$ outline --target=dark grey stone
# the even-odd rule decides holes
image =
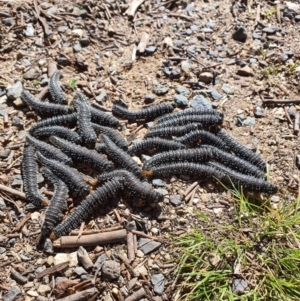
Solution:
[[[259,66],[263,68],[267,67],[268,65],[269,64],[265,61],[259,61]]]
[[[106,260],[109,258],[105,255],[107,254],[103,254],[99,256],[94,264],[93,268],[96,270],[99,268],[100,268],[101,264]]]
[[[169,77],[171,74],[171,72],[169,68],[168,67],[164,67],[162,70],[165,76]]]
[[[241,42],[245,42],[247,38],[247,33],[245,28],[241,26],[242,27],[240,27],[234,32],[232,36],[234,40],[240,41]]]
[[[120,276],[120,263],[116,261],[112,260],[108,260],[104,262],[102,268],[102,277],[104,281],[112,281],[118,279]]]
[[[273,26],[271,26],[267,27],[263,28],[263,29],[262,31],[267,34],[271,35],[276,33],[279,29],[278,28]]]
[[[154,102],[156,98],[156,95],[152,94],[148,94],[144,96],[144,99],[145,103],[149,104],[150,103]]]
[[[180,86],[176,88],[176,93],[186,96],[190,94],[190,93],[189,89],[183,86]]]
[[[24,31],[25,36],[29,37],[33,37],[34,35],[34,31],[35,33],[32,23],[28,23],[25,30]]]
[[[177,206],[181,204],[181,200],[180,195],[170,195],[170,203],[175,206]]]
[[[24,122],[17,116],[13,116],[12,121],[12,126],[15,126],[19,128],[23,128],[24,124]]]
[[[16,244],[16,240],[17,239],[13,238],[9,240],[8,239],[8,244],[10,247],[14,246],[15,242]]]
[[[0,254],[2,254],[6,252],[6,248],[2,247],[0,247]]]
[[[300,155],[296,155],[296,164],[298,167],[299,169],[300,165]]]
[[[155,94],[161,96],[159,95],[163,95],[166,94],[169,90],[169,88],[168,87],[158,83],[156,84],[154,84],[153,87],[153,91]]]
[[[249,289],[248,287],[248,283],[245,280],[241,279],[234,279],[232,286],[232,291],[235,293],[242,293]]]
[[[137,230],[136,222],[135,221],[131,221],[127,223],[126,228],[128,231]]]
[[[13,181],[11,185],[14,186],[18,186],[23,184],[22,178],[21,175],[14,175],[13,177]]]
[[[154,292],[158,295],[162,295],[164,291],[164,282],[165,278],[163,274],[154,274],[151,279],[151,283],[153,284],[154,288]]]
[[[79,266],[75,268],[74,273],[78,275],[79,276],[86,274],[87,274],[87,271],[82,267]]]
[[[194,97],[191,103],[191,107],[196,108],[200,108],[211,109],[212,107],[211,103],[202,95],[198,95]]]
[[[258,106],[255,108],[254,116],[255,114],[255,117],[260,118],[265,116],[264,109]]]
[[[156,46],[148,46],[150,47],[146,47],[145,50],[146,54],[150,54],[149,55],[154,53],[156,50],[157,49]]]
[[[87,37],[83,37],[80,39],[80,43],[81,45],[86,47],[87,46],[90,44],[90,39]]]
[[[7,92],[6,92],[8,99],[13,100],[14,100],[20,97],[21,93],[23,89],[22,83],[19,81],[17,81],[14,85],[7,89]]]
[[[152,184],[156,186],[163,187],[166,183],[166,182],[160,179],[153,179],[152,182]]]
[[[218,100],[218,99],[222,98],[222,96],[217,90],[213,89],[211,89],[210,92],[211,96],[214,100]]]
[[[161,188],[157,188],[153,190],[155,190],[155,191],[165,196],[166,194],[167,196],[168,192],[166,189]]]
[[[183,46],[184,44],[185,46],[185,42],[181,40],[176,40],[176,38],[173,42],[173,44],[174,46],[179,48]]]
[[[80,44],[76,43],[73,47],[74,52],[77,52],[75,53],[82,51],[82,48]]]
[[[245,61],[241,60],[236,60],[236,65],[241,66],[239,67],[243,67],[247,65],[247,63]]]
[[[24,72],[23,78],[28,80],[32,80],[37,79],[40,75],[40,69],[36,67],[37,68],[33,68],[29,69],[25,74]]]
[[[2,20],[3,24],[7,26],[11,26],[15,25],[15,20],[14,19],[9,17],[10,18],[5,18]]]
[[[300,15],[296,15],[294,18],[296,22],[300,22]]]
[[[69,60],[63,55],[60,55],[57,60],[58,64],[64,66],[66,66],[70,64]]]
[[[251,126],[255,124],[255,118],[253,117],[247,117],[246,119],[242,121],[242,126]]]
[[[89,279],[90,277],[90,275],[86,274],[84,274],[80,276],[81,281],[84,281]]]
[[[254,32],[252,34],[253,39],[256,39],[261,40],[262,36],[258,33]]]
[[[179,79],[181,75],[181,73],[180,69],[173,69],[171,72],[170,77],[173,79]]]
[[[161,243],[159,242],[150,240],[150,241],[144,244],[140,247],[140,250],[146,255],[152,252],[157,249],[161,246]]]
[[[285,54],[290,58],[294,56],[294,52],[290,50],[286,51],[283,53]]]
[[[31,260],[31,258],[23,254],[19,254],[19,255],[22,260],[22,261],[27,262]]]
[[[14,301],[21,292],[20,288],[17,286],[13,286],[8,292],[8,293],[3,296],[3,301]]]
[[[43,251],[48,254],[52,254],[54,253],[53,246],[52,242],[50,238],[46,238],[45,243],[44,241]]]
[[[178,94],[180,95],[175,95],[174,98],[175,103],[180,107],[186,107],[188,104],[188,100],[185,96]]]

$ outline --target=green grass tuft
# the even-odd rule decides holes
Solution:
[[[177,289],[174,295],[174,300],[200,300],[233,301],[237,300],[250,301],[282,300],[287,301],[300,300],[300,225],[299,198],[291,204],[284,204],[277,210],[271,209],[268,200],[257,205],[257,199],[250,200],[241,192],[235,189],[231,191],[236,216],[235,220],[224,221],[212,219],[202,213],[196,213],[200,222],[201,227],[179,237],[174,237],[174,253],[177,260],[176,276],[177,282]],[[234,280],[242,279],[247,282],[248,287],[238,293],[232,289]]]

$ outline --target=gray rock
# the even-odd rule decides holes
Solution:
[[[178,69],[173,69],[171,72],[170,77],[174,79],[179,79],[181,75],[181,71]]]
[[[23,184],[22,178],[21,175],[14,175],[13,177],[13,181],[11,185],[14,186],[18,186]]]
[[[146,255],[152,252],[157,249],[161,246],[161,243],[159,242],[150,240],[150,241],[146,243],[140,247],[140,250]]]
[[[154,102],[156,98],[156,95],[152,94],[148,94],[144,96],[144,100],[146,104],[148,104]]]
[[[84,268],[80,267],[76,267],[74,271],[74,273],[78,275],[79,276],[86,274],[87,274],[87,272]]]
[[[106,259],[107,261],[108,257],[105,255],[107,254],[103,254],[97,258],[96,262],[95,262],[93,267],[97,270]]]
[[[241,279],[234,279],[232,286],[232,291],[235,293],[242,293],[249,289],[248,287],[248,283],[245,280]]]
[[[0,198],[0,208],[1,210],[6,208],[7,207],[5,202],[3,198],[1,196]]]
[[[107,99],[107,93],[105,91],[101,91],[101,93],[97,96],[96,96],[95,100],[96,98],[96,102],[101,103],[105,102]]]
[[[214,30],[211,28],[202,28],[201,31],[205,33],[212,33]]]
[[[23,76],[24,79],[28,80],[32,80],[37,79],[40,75],[40,69],[36,67],[37,68],[32,68],[27,71]]]
[[[281,58],[282,62],[286,62],[289,58],[288,55],[284,54],[281,56]]]
[[[279,28],[272,26],[267,27],[263,28],[263,29],[262,31],[267,34],[271,35],[276,33],[279,29]]]
[[[280,199],[280,197],[275,195],[274,195],[270,198],[271,202],[275,203],[279,203]]]
[[[264,109],[258,106],[255,108],[254,116],[255,114],[255,118],[256,117],[260,118],[265,116],[265,114]]]
[[[246,67],[240,68],[237,72],[237,74],[243,76],[254,76],[254,71],[248,66],[244,66]]]
[[[225,83],[222,85],[222,88],[223,92],[224,92],[229,95],[235,94],[234,93],[230,85]]]
[[[155,52],[157,48],[154,46],[150,46],[145,48],[145,53],[150,55],[154,53]]]
[[[222,96],[217,90],[213,89],[211,89],[210,92],[211,96],[214,100],[218,100],[218,99],[222,98]]]
[[[151,283],[153,284],[154,288],[154,292],[158,295],[162,295],[164,291],[164,282],[165,278],[163,274],[154,274],[151,279]]]
[[[159,96],[162,95],[166,94],[169,90],[169,88],[168,87],[158,83],[157,83],[153,85],[153,92],[157,95]]]
[[[215,27],[215,23],[210,21],[205,24],[210,28],[214,29]]]
[[[170,195],[170,203],[175,206],[179,206],[181,204],[181,200],[180,195]]]
[[[63,55],[60,55],[57,60],[58,64],[64,66],[66,66],[70,64],[69,60]]]
[[[212,73],[208,72],[204,72],[200,74],[198,78],[199,80],[200,81],[204,83],[209,83],[213,80],[213,76],[214,77]]]
[[[183,86],[180,86],[176,88],[176,93],[186,96],[190,94],[190,93],[189,89]]]
[[[190,28],[191,30],[195,32],[198,31],[198,26],[196,25],[192,25]],[[196,40],[197,42],[197,37]]]
[[[37,274],[40,273],[44,270],[43,267],[39,267],[35,270],[35,274],[36,272]]]
[[[39,47],[43,47],[44,46],[43,39],[42,38],[38,38],[36,39],[34,44]]]
[[[173,45],[176,47],[180,48],[185,45],[185,42],[181,40],[176,40],[176,38],[173,42]]]
[[[131,221],[127,223],[126,228],[128,231],[137,230],[136,222],[135,221]]]
[[[190,62],[186,61],[182,61],[181,64],[181,68],[184,72],[188,72],[192,70],[193,70],[193,66]]]
[[[247,64],[245,61],[241,60],[237,60],[236,63],[237,65],[241,67],[245,67]]]
[[[55,6],[53,6],[51,7],[46,11],[50,14],[55,15],[57,12],[57,7]]]
[[[8,292],[8,293],[3,296],[3,301],[12,301],[16,299],[19,294],[21,294],[21,291],[19,287],[17,286],[13,286]]]
[[[253,39],[261,40],[262,36],[259,34],[255,32],[253,32],[252,35]]]
[[[167,196],[168,192],[166,189],[160,188],[156,188],[155,191],[165,196],[166,194]]]
[[[53,246],[52,242],[50,238],[46,238],[43,248],[43,251],[48,254],[52,254],[54,253]]]
[[[22,61],[22,65],[25,67],[29,67],[31,64],[31,62],[27,59],[23,59]]]
[[[247,117],[246,119],[242,121],[242,126],[251,126],[255,124],[255,118],[253,117]]]
[[[266,68],[268,65],[269,64],[265,61],[259,61],[259,66],[263,68]]]
[[[5,18],[2,20],[3,24],[7,26],[11,26],[15,25],[15,20],[14,19],[9,17],[10,18]]]
[[[0,254],[2,254],[6,252],[6,248],[2,247],[0,247]]]
[[[299,169],[300,165],[300,155],[296,155],[296,164],[298,167]]]
[[[25,36],[29,37],[33,37],[34,35],[34,31],[35,33],[32,23],[28,23],[26,29],[24,31]]]
[[[175,103],[180,107],[186,107],[188,104],[188,100],[185,96],[178,94],[180,95],[175,95],[174,98]]]
[[[188,35],[191,35],[193,32],[189,27],[186,31],[187,36]]]
[[[82,48],[80,44],[78,43],[76,43],[73,47],[74,52],[76,53],[82,51]]]
[[[4,149],[0,154],[0,158],[3,159],[7,158],[11,152],[11,150],[9,149]]]
[[[163,187],[166,183],[166,182],[160,179],[153,179],[152,182],[152,184],[156,186]]]
[[[14,100],[20,97],[21,93],[23,89],[22,83],[19,81],[17,81],[12,87],[8,88],[6,93],[8,98],[8,99],[13,100]]]
[[[120,263],[113,260],[108,260],[104,262],[102,268],[102,276],[103,280],[110,281],[118,279],[120,276]]]
[[[24,122],[17,116],[13,116],[12,121],[12,126],[15,126],[19,128],[23,128],[24,124]]]
[[[242,27],[240,27],[234,32],[232,36],[234,40],[240,41],[241,42],[245,42],[247,38],[247,33],[245,28],[241,26]]]
[[[211,109],[212,107],[211,103],[202,95],[198,95],[194,97],[190,105],[192,106],[190,107],[196,108]]]
[[[22,261],[27,262],[31,260],[31,258],[23,254],[19,254],[19,255],[22,260]]]
[[[9,240],[8,239],[8,244],[10,247],[14,246],[15,242],[16,244],[16,240],[17,239],[13,238]]]
[[[67,26],[59,26],[57,29],[58,32],[61,33],[62,33],[68,30],[70,28]]]
[[[189,3],[189,5],[188,3],[184,10],[186,11],[190,11],[189,12],[196,10],[195,9],[194,5]]]
[[[87,37],[82,37],[80,40],[80,44],[85,47],[89,45],[90,43],[90,39]]]

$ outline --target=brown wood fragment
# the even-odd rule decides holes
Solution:
[[[294,128],[294,133],[297,134],[298,134],[299,130],[300,117],[300,113],[298,112],[297,112],[295,117]]]
[[[130,17],[134,17],[135,14],[138,8],[145,0],[132,0],[130,4],[129,5],[128,9],[126,10],[124,14],[129,16]]]
[[[297,104],[300,103],[300,99],[264,99],[264,104],[282,104],[293,103]]]
[[[127,247],[128,259],[131,261],[135,259],[135,253],[134,242],[133,233],[129,232],[128,231],[127,238]]]
[[[82,291],[66,297],[55,300],[58,301],[85,301],[90,300],[90,299],[94,294],[98,293],[98,290],[95,288],[89,288],[89,289]]]
[[[82,232],[82,235],[87,235],[94,234],[98,233],[109,232],[117,230],[123,229],[123,226],[119,225],[117,226],[115,226],[102,229],[92,230],[87,230]],[[72,231],[71,231],[70,235],[75,236],[77,236],[79,232],[80,231],[74,230]]]
[[[25,217],[21,220],[13,230],[13,232],[18,232],[25,224],[30,218],[31,217],[31,213],[29,213],[31,212],[27,213]]]
[[[130,295],[130,296],[125,299],[125,301],[137,301],[144,297],[145,295],[146,297],[146,293],[143,287],[141,288],[137,291],[136,291]]]
[[[122,242],[126,240],[126,229],[121,229],[123,230],[119,230],[105,233],[100,233],[89,235],[85,235],[77,239],[77,237],[73,236],[63,236],[58,239],[54,241],[53,246],[59,248],[69,248],[81,246],[95,246],[99,244],[107,244],[111,243]]]
[[[150,37],[148,33],[146,32],[142,32],[141,35],[140,42],[137,47],[137,49],[139,52],[140,53],[144,53],[145,50],[149,41]]]
[[[77,253],[78,257],[79,260],[85,269],[87,270],[93,267],[93,263],[86,250],[81,246],[78,249]]]
[[[54,272],[59,272],[65,269],[69,266],[69,261],[68,261],[61,263],[54,266],[46,269],[40,273],[37,274],[37,279],[39,279],[47,275],[50,275],[56,273]]]
[[[54,295],[58,298],[64,295],[69,287],[73,286],[79,283],[81,281],[78,279],[73,280],[67,279],[63,279],[59,281],[58,281],[55,286],[53,290]]]
[[[195,182],[186,189],[184,193],[184,196],[187,196],[198,184],[197,180],[196,182]]]
[[[20,198],[21,199],[26,200],[26,198],[25,194],[19,191],[14,189],[1,184],[0,185],[0,191],[3,191],[13,195]]]
[[[15,280],[20,284],[24,284],[27,283],[28,279],[24,276],[23,276],[17,271],[13,268],[11,268],[11,278]]]
[[[55,61],[51,60],[48,62],[48,77],[50,78],[57,69],[57,65]]]
[[[162,242],[163,240],[164,239],[148,235],[143,232],[135,230],[131,230],[132,233],[142,237],[151,239],[152,240]]]

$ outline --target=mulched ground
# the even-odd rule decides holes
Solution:
[[[138,109],[150,103],[158,103],[168,99],[182,106],[212,105],[224,113],[224,125],[232,136],[251,148],[256,149],[269,164],[269,180],[279,187],[280,193],[271,198],[273,208],[279,207],[281,198],[294,198],[298,192],[299,171],[297,167],[299,120],[299,94],[300,54],[298,39],[300,7],[300,1],[262,1],[142,1],[140,6],[131,11],[137,1],[72,1],[35,2],[29,1],[1,1],[0,25],[0,179],[1,183],[0,202],[0,295],[5,300],[172,300],[176,287],[171,240],[173,236],[185,233],[195,226],[200,226],[192,210],[199,209],[221,222],[232,219],[232,206],[230,195],[209,182],[198,184],[188,179],[158,179],[152,184],[166,194],[163,204],[156,211],[150,206],[125,201],[116,206],[110,205],[82,230],[84,235],[92,231],[102,233],[105,241],[112,231],[138,229],[120,237],[123,242],[86,248],[88,255],[81,249],[85,260],[92,263],[86,267],[83,259],[77,260],[78,247],[52,250],[52,242],[37,248],[44,211],[28,211],[22,190],[20,167],[26,132],[38,119],[37,114],[21,102],[20,93],[23,88],[36,95],[44,91],[53,68],[61,69],[63,88],[70,102],[77,91],[84,93],[92,103],[111,109],[113,99],[122,98],[133,109]],[[141,139],[148,129],[137,124],[125,124],[123,134],[129,140]],[[40,190],[50,196],[50,190],[40,177]],[[131,245],[124,240],[136,242]],[[72,299],[64,296],[74,294]]]

